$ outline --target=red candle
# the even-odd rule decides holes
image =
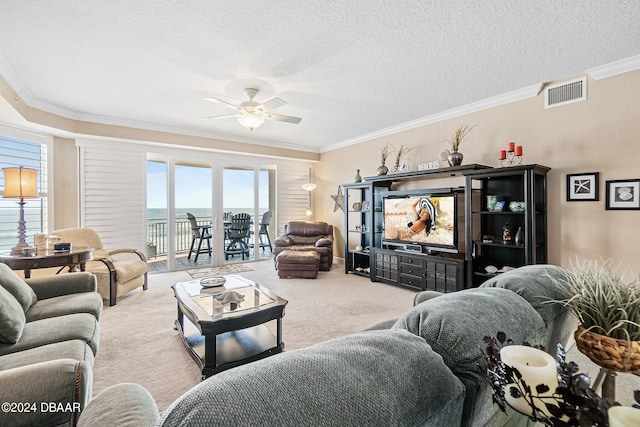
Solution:
[[[515,155],[518,156],[522,156],[523,153],[522,146],[516,146],[515,149]]]
[[[501,150],[499,154],[499,160],[505,160],[506,158],[506,150]]]
[[[515,148],[515,142],[509,142],[508,145],[508,152],[513,152]]]

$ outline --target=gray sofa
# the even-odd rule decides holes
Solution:
[[[141,386],[134,384],[119,384],[104,390],[91,401],[80,417],[79,426],[213,426],[302,426],[311,425],[334,426],[494,426],[526,424],[529,419],[512,411],[506,416],[492,403],[491,390],[481,368],[483,337],[503,331],[516,342],[541,343],[554,354],[557,341],[565,344],[575,326],[576,321],[562,305],[545,305],[544,301],[561,297],[547,276],[561,277],[565,272],[561,268],[546,265],[525,267],[501,274],[477,288],[446,294],[424,292],[417,295],[415,306],[400,318],[378,324],[365,331],[297,350],[287,352],[219,373],[194,386],[160,413],[151,395]]]
[[[98,322],[103,306],[102,297],[97,293],[95,276],[85,272],[64,274],[23,280],[4,264],[0,264],[0,402],[14,404],[0,412],[0,425],[23,426],[72,426],[76,423],[81,411],[92,397],[92,373],[94,358],[99,342],[99,327]]]

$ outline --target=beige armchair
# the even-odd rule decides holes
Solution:
[[[60,237],[62,242],[69,242],[74,246],[82,246],[94,248],[94,260],[86,264],[86,270],[96,275],[97,279],[97,290],[104,299],[108,300],[110,306],[116,305],[116,298],[142,286],[145,291],[147,287],[147,267],[146,256],[142,251],[131,248],[124,248],[112,250],[105,249],[99,235],[93,230],[89,228],[68,228],[51,232]],[[133,260],[131,255],[138,256]]]

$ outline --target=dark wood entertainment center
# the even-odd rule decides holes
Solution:
[[[547,262],[546,232],[546,176],[550,168],[538,165],[528,165],[496,168],[475,164],[461,166],[399,173],[364,178],[363,182],[343,184],[345,201],[345,273],[360,274],[373,280],[423,290],[449,292],[477,286],[500,272],[487,272],[487,267],[503,271],[507,268]],[[424,192],[435,189],[425,185],[432,179],[460,177],[464,182],[459,191],[464,191],[464,205],[458,214],[463,214],[458,235],[459,251],[455,253],[432,251],[427,253],[417,245],[404,245],[384,240],[383,197],[391,191],[397,191],[412,181],[425,182]],[[500,211],[487,209],[488,195],[496,195],[505,205]],[[524,210],[510,211],[509,202],[524,202]],[[512,240],[502,241],[503,227],[511,228]],[[518,229],[522,230],[516,245],[513,237]],[[490,241],[483,237],[494,236]]]

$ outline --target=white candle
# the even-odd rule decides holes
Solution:
[[[533,396],[544,397],[550,397],[554,394],[558,384],[558,377],[556,365],[556,360],[550,355],[543,351],[532,347],[517,345],[510,345],[502,348],[500,352],[501,360],[505,365],[517,369],[522,376],[522,380],[531,388],[531,392]],[[519,388],[514,384],[508,384],[505,390],[505,398],[508,404],[518,411],[526,415],[532,415],[533,411],[527,400],[523,397],[515,398],[511,396],[510,388]],[[534,399],[534,404],[546,414],[550,415],[543,402],[553,403],[552,399],[543,399],[545,400]],[[549,388],[548,392],[537,394],[536,387],[541,384],[546,384]]]
[[[608,418],[610,427],[634,427],[640,426],[640,410],[632,407],[620,406],[613,406],[608,411]]]

